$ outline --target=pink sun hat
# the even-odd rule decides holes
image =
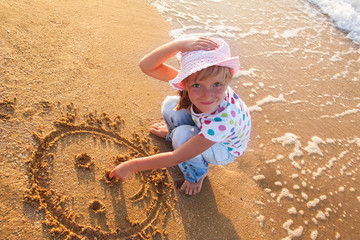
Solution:
[[[214,50],[207,51],[203,50],[191,51],[181,53],[181,58],[180,63],[181,69],[177,76],[173,79],[169,81],[170,85],[179,90],[184,90],[182,81],[187,77],[194,73],[211,66],[220,66],[229,67],[233,75],[240,69],[239,56],[231,57],[230,47],[224,40],[217,38],[208,38],[216,43],[220,46]]]

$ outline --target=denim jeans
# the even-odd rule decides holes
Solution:
[[[199,133],[200,131],[193,120],[188,110],[183,109],[176,111],[174,109],[179,101],[179,96],[172,96],[170,97],[166,97],[162,104],[162,114],[168,129],[168,133],[166,140],[172,142],[173,149],[175,150],[190,139]],[[217,165],[224,165],[233,162],[235,158],[232,154],[228,152],[227,148],[220,143],[215,143],[214,145],[202,153],[195,157],[179,164],[180,169],[183,173],[186,180],[194,183],[199,181],[203,175],[207,173],[209,163]]]

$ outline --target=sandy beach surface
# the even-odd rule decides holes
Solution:
[[[165,97],[176,93],[168,84],[146,77],[138,67],[138,60],[153,48],[171,40],[169,33],[173,27],[152,5],[142,0],[67,1],[26,0],[0,1],[0,239],[357,239],[360,233],[359,135],[360,89],[360,47],[347,39],[341,31],[332,26],[327,18],[315,15],[312,20],[304,20],[304,14],[293,1],[283,0],[278,5],[260,1],[242,2],[242,12],[233,13],[244,27],[240,37],[230,41],[235,53],[240,56],[242,76],[231,84],[251,109],[253,126],[251,140],[247,153],[228,166],[211,166],[201,193],[193,197],[188,197],[179,192],[178,185],[183,179],[177,167],[135,174],[127,183],[109,182],[105,175],[116,163],[140,156],[171,150],[171,145],[147,132],[152,124],[161,121],[160,104]],[[276,25],[288,27],[278,34],[270,29]],[[292,19],[280,15],[281,11],[294,14]]]

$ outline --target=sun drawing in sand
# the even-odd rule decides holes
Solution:
[[[76,114],[70,110],[63,117],[54,123],[55,128],[45,135],[33,134],[37,144],[28,162],[28,168],[29,186],[25,196],[26,202],[34,206],[38,211],[46,233],[53,237],[64,239],[123,239],[141,238],[146,239],[155,237],[160,238],[166,238],[166,232],[164,226],[167,217],[174,208],[176,202],[173,186],[169,181],[167,170],[149,171],[135,174],[129,182],[124,183],[108,180],[108,173],[114,161],[118,163],[132,158],[157,153],[157,148],[152,145],[150,139],[133,134],[129,139],[121,135],[121,126],[124,122],[119,116],[112,120],[105,114],[98,117],[94,114],[88,114],[84,122],[76,123]],[[58,169],[66,169],[66,172],[59,172]]]

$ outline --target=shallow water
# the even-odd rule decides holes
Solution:
[[[148,0],[152,5],[156,7],[159,12],[164,15],[174,28],[170,34],[174,39],[188,34],[199,33],[210,36],[216,35],[225,38],[237,39],[256,34],[268,34],[270,29],[262,30],[256,28],[252,28],[246,32],[246,25],[262,25],[266,22],[257,21],[252,23],[247,21],[247,16],[243,15],[244,11],[254,16],[265,15],[275,21],[271,27],[272,32],[277,33],[276,26],[281,20],[276,17],[285,13],[285,22],[298,15],[286,7],[290,5],[286,1],[270,1],[262,2],[260,8],[254,7],[257,4],[228,0],[188,1],[184,0],[180,1],[167,0]],[[322,15],[325,14],[330,17],[336,26],[349,34],[346,36],[360,44],[360,1],[356,0],[311,0],[305,1],[297,0],[290,4],[291,5],[295,4],[298,11],[305,13],[303,17],[312,19],[318,14]],[[283,37],[295,37],[301,29],[294,30],[290,29],[281,35],[281,31],[277,34]],[[272,12],[268,12],[269,8]]]

